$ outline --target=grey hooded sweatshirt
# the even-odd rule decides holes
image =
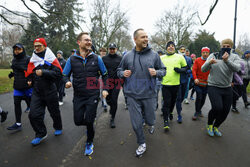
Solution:
[[[124,83],[123,87],[125,96],[131,97],[137,99],[141,99],[154,98],[157,96],[156,85],[156,77],[161,78],[166,75],[166,69],[163,63],[162,63],[159,55],[150,48],[152,47],[147,46],[146,48],[139,52],[136,51],[135,48],[130,51],[124,56],[123,57],[121,62],[118,68],[117,74],[118,76],[119,77],[124,79]],[[123,75],[125,70],[131,70],[132,73],[130,77],[126,78]],[[156,71],[156,76],[152,77],[149,72],[148,68],[154,68]]]
[[[240,71],[241,67],[240,62],[241,60],[237,54],[231,53],[230,54],[227,61],[225,62],[224,60],[218,59],[214,53],[210,54],[206,61],[201,68],[202,72],[206,72],[210,69],[210,73],[208,77],[208,84],[209,86],[213,86],[223,88],[231,87],[231,83],[233,78],[233,72],[237,72]],[[210,60],[213,58],[216,59],[216,63],[214,64],[210,64]]]

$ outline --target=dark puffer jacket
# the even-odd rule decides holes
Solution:
[[[53,94],[56,94],[57,92],[57,88],[55,83],[62,78],[62,74],[60,69],[52,64],[49,64],[45,63],[44,65],[40,65],[33,69],[33,75],[31,75],[33,86],[33,93],[40,96],[49,97]],[[42,70],[42,76],[37,76],[35,73],[36,69],[37,70],[40,69]],[[38,53],[37,54],[39,57],[44,58],[44,57],[46,50],[44,52]]]
[[[14,58],[12,61],[12,63],[11,67],[13,70],[13,74],[10,74],[10,79],[13,75],[14,77],[14,81],[13,88],[19,90],[23,90],[28,89],[30,88],[27,83],[27,79],[25,77],[25,72],[23,72],[27,70],[27,67],[30,59],[30,57],[26,55],[24,48],[23,47],[23,52],[17,55],[13,54]]]
[[[72,72],[73,80],[74,96],[88,97],[95,96],[99,96],[100,90],[100,84],[98,80],[101,73],[104,84],[105,85],[107,78],[107,71],[105,66],[101,58],[93,52],[92,52],[84,59],[81,57],[79,51],[78,51],[68,59],[64,68],[63,73],[65,76],[64,78],[65,82],[69,81],[69,78]]]
[[[120,77],[117,76],[117,69],[122,59],[122,57],[116,54],[113,55],[109,54],[105,56],[102,59],[107,69],[108,73],[108,78],[116,79]]]
[[[64,69],[66,62],[67,61],[63,58],[57,58],[60,64],[62,69]]]

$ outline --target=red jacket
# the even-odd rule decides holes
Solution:
[[[200,83],[200,84],[197,85],[202,86],[203,86],[207,85],[207,81],[208,77],[210,71],[204,72],[201,71],[201,68],[203,64],[204,64],[206,60],[204,60],[200,57],[196,59],[193,65],[192,72],[194,80],[197,79],[199,79]]]

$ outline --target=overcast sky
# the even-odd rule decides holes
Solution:
[[[157,19],[162,15],[163,11],[167,10],[171,10],[177,1],[178,0],[121,0],[121,2],[125,7],[130,9],[129,13],[131,22],[131,29],[134,30],[140,27],[145,28],[151,35],[155,31],[154,26]],[[204,26],[199,26],[198,29],[205,29],[210,32],[215,32],[215,36],[217,40],[222,40],[226,38],[233,38],[234,22],[235,4],[235,0],[219,0],[219,1],[208,21]],[[250,38],[250,0],[238,0],[237,25],[237,37],[238,37],[246,32]],[[203,21],[204,21],[209,12],[209,7],[213,4],[214,0],[180,0],[181,4],[192,7],[198,11]]]
[[[143,28],[147,31],[149,35],[155,33],[154,25],[157,19],[162,15],[165,10],[172,10],[178,0],[120,0],[121,5],[122,9],[127,10],[128,8],[128,14],[131,25],[130,26],[130,35],[136,28]],[[226,38],[230,38],[233,39],[234,21],[235,4],[235,0],[219,0],[219,1],[208,21],[204,26],[199,26],[198,29],[205,29],[210,32],[215,32],[216,39],[220,41]],[[237,33],[236,40],[239,40],[239,37],[247,32],[249,38],[250,36],[250,0],[238,0],[237,25]],[[182,4],[192,8],[198,11],[202,19],[204,21],[207,15],[208,15],[210,6],[213,4],[214,0],[179,0]],[[26,10],[22,3],[18,0],[1,0],[0,4],[3,4],[8,7],[12,9],[16,10],[27,11]],[[114,3],[119,0],[110,0]],[[82,0],[82,2],[86,2],[86,0]],[[89,0],[90,3],[93,0]]]

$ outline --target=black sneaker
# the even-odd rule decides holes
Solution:
[[[109,111],[107,110],[107,106],[104,106],[104,112],[105,112]]]
[[[16,131],[22,130],[22,125],[17,125],[16,123],[11,126],[6,129],[8,130],[18,130]]]
[[[128,107],[126,103],[125,104],[125,110],[128,110]]]
[[[150,134],[153,134],[155,130],[155,127],[154,126],[150,126],[148,130]]]
[[[231,111],[235,113],[239,113],[238,109],[236,108],[232,108]]]
[[[169,118],[171,120],[173,120],[173,113],[170,113]]]
[[[6,111],[2,111],[1,115],[0,113],[1,117],[1,122],[4,122],[7,118],[7,116],[8,112]]]
[[[30,108],[28,107],[27,107],[24,112],[27,113],[31,112],[30,111]],[[59,103],[59,105],[60,105],[60,104]]]
[[[245,103],[245,108],[249,108],[248,107],[250,104],[249,102],[245,102],[244,105]]]
[[[115,128],[116,127],[115,124],[114,119],[111,119],[110,122],[110,128]]]

